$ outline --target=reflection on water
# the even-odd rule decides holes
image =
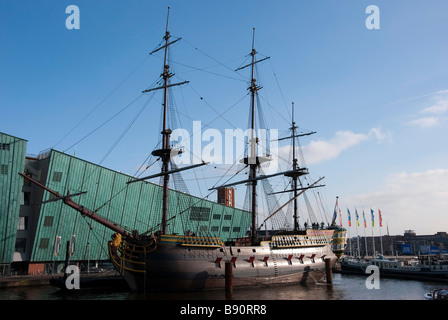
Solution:
[[[294,285],[243,289],[235,288],[231,293],[227,293],[223,290],[207,291],[201,292],[149,293],[145,294],[122,291],[74,290],[65,292],[54,286],[35,286],[0,289],[0,300],[250,300],[254,301],[259,300],[423,300],[424,293],[437,288],[446,287],[447,283],[426,282],[410,280],[380,279],[380,289],[367,289],[365,285],[366,278],[362,276],[334,274],[334,281],[332,285],[324,283],[316,283],[305,285]]]

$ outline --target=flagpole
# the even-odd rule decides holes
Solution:
[[[373,233],[374,229],[374,211],[371,209],[370,208],[371,212],[372,228],[372,247],[373,245],[372,258],[376,257],[375,256],[375,250],[374,235]]]
[[[356,226],[357,236],[357,243],[358,253],[358,257],[362,256],[360,254],[359,234],[358,229],[359,223],[359,219],[356,207],[355,210],[356,218],[357,222]]]
[[[381,253],[383,256],[383,250],[382,239],[381,230],[381,226],[379,226],[380,238]]]
[[[365,213],[363,209],[364,228],[364,232],[365,238],[364,236],[365,244],[365,256],[369,255],[368,254],[367,242],[366,235],[366,226],[367,228],[366,224]]]
[[[351,220],[350,213],[347,207],[348,217],[348,225],[347,229],[348,233],[349,245],[349,253],[351,257],[352,255],[352,248],[351,244],[352,240],[350,237],[350,229],[349,227],[351,227]]]
[[[379,225],[380,237],[381,253],[383,256],[383,250],[382,237],[381,233],[382,223],[382,219],[381,212],[378,207],[379,217]]]

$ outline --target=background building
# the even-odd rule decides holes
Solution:
[[[446,232],[438,232],[433,235],[417,235],[414,230],[405,230],[404,235],[388,235],[369,237],[351,237],[348,241],[345,253],[348,255],[358,255],[358,253],[362,256],[372,256],[374,249],[376,254],[381,254],[389,256],[396,255],[434,255],[447,254],[448,242],[448,236]]]
[[[19,217],[19,211],[22,203],[30,199],[23,198],[22,192],[22,187],[23,183],[22,178],[16,173],[23,170],[25,166],[25,160],[27,141],[16,137],[0,133],[0,237],[0,274],[7,272],[9,266],[13,261],[15,249],[23,251],[26,245],[23,241],[16,242],[17,234],[21,235],[25,231],[26,217]]]
[[[34,157],[26,156],[26,141],[0,132],[0,274],[30,274],[59,272],[64,265],[66,254],[67,242],[70,242],[71,260],[85,267],[89,264],[108,261],[107,244],[113,232],[95,221],[84,217],[61,201],[56,201],[52,195],[17,174],[23,172],[62,195],[82,193],[72,199],[87,208],[128,230],[137,230],[141,233],[158,230],[162,213],[162,187],[156,184],[147,182],[127,184],[133,177],[97,165],[55,150],[50,150]],[[178,214],[178,219],[169,220],[168,233],[183,234],[185,229],[200,235],[209,235],[218,236],[224,241],[244,237],[250,225],[251,216],[248,212],[170,189],[169,202],[169,218]]]

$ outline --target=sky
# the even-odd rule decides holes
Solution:
[[[248,95],[249,69],[233,71],[249,62],[253,37],[258,59],[271,57],[257,64],[257,82],[262,88],[258,93],[268,128],[283,138],[291,126],[291,108],[294,101],[294,119],[300,130],[317,132],[300,140],[306,165],[313,179],[325,177],[321,191],[327,214],[331,217],[337,196],[343,225],[348,228],[347,208],[352,214],[350,236],[368,234],[403,234],[404,230],[415,230],[417,234],[430,234],[448,230],[448,44],[448,1],[403,0],[387,1],[376,0],[306,1],[291,0],[167,1],[115,0],[55,1],[5,0],[0,2],[0,131],[28,140],[28,154],[35,154],[53,148],[118,171],[133,175],[151,163],[146,160],[160,137],[161,95],[155,93],[142,94],[143,90],[154,86],[162,71],[163,53],[148,54],[162,43],[166,25],[167,11],[170,6],[169,28],[172,39],[183,38],[170,47],[170,65],[174,82],[190,81],[173,89],[178,127],[193,132],[200,120],[201,133],[220,132],[223,136],[226,129],[247,128],[250,100]],[[195,195],[206,196],[209,188],[224,183],[237,169],[227,164],[213,163],[183,177]],[[287,146],[279,142],[280,162],[288,157]],[[236,187],[240,207],[245,187]],[[359,212],[361,227],[355,228],[354,210]],[[370,209],[375,211],[375,225],[371,228]],[[364,210],[369,228],[363,228],[362,215]],[[157,164],[152,166],[144,173],[161,170]],[[202,135],[202,148],[212,145]],[[66,9],[74,4],[79,11],[79,16],[73,11]],[[382,229],[379,225],[378,209],[382,214]],[[376,6],[374,11],[366,10],[372,5]]]

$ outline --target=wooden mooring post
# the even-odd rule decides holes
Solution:
[[[328,259],[325,259],[326,279],[327,284],[332,284],[333,282],[332,264],[331,259],[327,258]]]
[[[225,263],[225,290],[228,291],[232,291],[233,287],[233,277],[232,273],[233,267],[233,263],[230,261],[229,261]]]

